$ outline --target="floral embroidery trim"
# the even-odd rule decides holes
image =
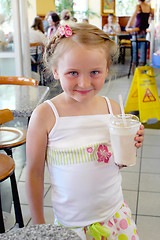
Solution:
[[[97,153],[98,157],[97,161],[99,162],[103,162],[104,161],[106,163],[108,163],[111,156],[112,155],[109,151],[106,145],[100,145],[98,148]]]
[[[58,29],[58,31],[61,36],[70,37],[72,34],[72,30],[68,27],[70,26],[66,25],[64,26],[60,26]]]
[[[88,153],[92,153],[93,152],[93,148],[92,147],[88,147],[87,150]]]

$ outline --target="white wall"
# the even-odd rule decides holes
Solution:
[[[88,6],[91,11],[96,12],[100,17],[101,9],[101,0],[88,0]],[[92,17],[94,18],[89,18],[89,23],[95,25],[100,28],[101,28],[101,17],[97,18],[99,17]]]

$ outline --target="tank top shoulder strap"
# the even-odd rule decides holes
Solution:
[[[54,113],[56,118],[59,118],[59,115],[55,106],[51,101],[52,100],[46,100],[45,102],[49,104],[52,109]]]
[[[113,113],[110,101],[108,97],[104,96],[104,97],[106,100],[108,105],[109,111],[110,114],[113,115]]]

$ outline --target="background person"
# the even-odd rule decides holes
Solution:
[[[120,33],[121,31],[121,29],[119,23],[118,23],[115,21],[116,19],[114,15],[113,14],[109,14],[108,17],[108,23],[103,26],[103,31],[108,34],[113,34]]]
[[[129,20],[126,27],[126,30],[130,28],[131,27],[139,28],[140,30],[138,33],[137,38],[142,38],[146,39],[146,30],[149,26],[149,20],[150,14],[154,15],[154,12],[149,5],[145,0],[139,0],[139,4],[135,6],[137,7],[136,8],[132,16]],[[140,56],[139,65],[143,66],[145,62],[145,43],[139,43],[140,52]],[[136,54],[137,56],[136,49],[136,43],[133,43],[133,63],[132,72],[134,72],[134,69],[136,65]],[[135,35],[133,35],[132,38],[135,39]]]
[[[61,21],[60,22],[61,26],[66,26],[64,25],[72,26],[76,23],[73,21],[72,22],[71,15],[72,17],[71,13],[68,9],[64,9],[61,13]]]
[[[60,19],[59,15],[55,12],[51,12],[50,14],[49,12],[48,19],[49,26],[47,36],[49,39],[53,38],[54,35],[58,28],[60,24]]]
[[[42,60],[43,48],[47,43],[47,38],[44,33],[44,29],[42,19],[38,16],[36,16],[33,21],[33,23],[30,28],[29,31],[29,39],[30,43],[36,43],[40,42],[42,45],[37,47],[37,46],[30,47],[31,61],[31,67],[32,71],[37,72],[37,62],[40,62]]]
[[[118,104],[112,100],[98,95],[104,84],[108,73],[111,58],[117,50],[116,44],[103,31],[92,25],[83,23],[77,23],[73,28],[60,28],[56,35],[48,45],[45,51],[44,58],[48,67],[53,73],[55,79],[60,82],[63,89],[63,93],[39,105],[34,111],[31,117],[28,128],[26,148],[27,152],[27,189],[33,224],[41,224],[45,223],[43,211],[44,177],[45,160],[47,163],[51,179],[52,191],[52,200],[56,225],[63,225],[78,233],[82,240],[90,239],[95,237],[93,229],[97,228],[102,230],[100,235],[110,240],[115,236],[120,239],[139,239],[135,224],[131,216],[130,210],[124,201],[121,186],[121,175],[119,170],[119,166],[115,164],[111,146],[108,126],[108,122],[111,115],[120,113],[120,108]],[[142,146],[144,130],[142,124],[135,138],[137,148]]]

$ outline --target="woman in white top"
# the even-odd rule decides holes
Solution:
[[[30,43],[39,43],[43,44],[37,47],[37,46],[30,47],[30,51],[31,57],[33,63],[35,62],[35,63],[40,61],[42,57],[43,49],[43,45],[44,47],[47,43],[47,38],[44,33],[44,29],[42,19],[39,16],[35,17],[32,25],[30,29],[29,30],[29,37]],[[37,64],[33,64],[32,65],[32,71],[38,72],[37,71]]]
[[[30,43],[33,43],[40,42],[44,45],[48,44],[47,43],[47,39],[44,33],[44,29],[42,19],[38,16],[36,17],[35,17],[32,25],[30,29],[29,30],[29,35]]]

